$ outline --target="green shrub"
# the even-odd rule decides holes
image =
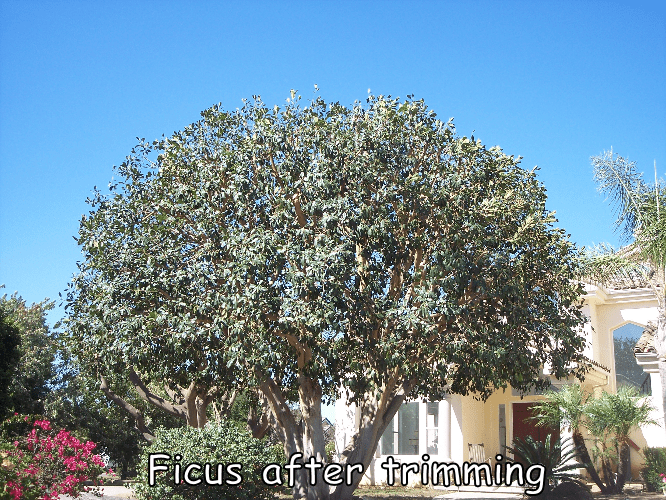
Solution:
[[[643,451],[645,459],[645,465],[641,472],[642,477],[646,484],[647,490],[653,492],[662,490],[664,483],[660,475],[666,473],[666,448],[655,447],[655,448],[646,447]]]
[[[514,457],[527,467],[538,464],[545,467],[545,482],[543,492],[539,497],[540,499],[591,498],[590,494],[574,471],[581,466],[576,462],[578,457],[571,439],[569,438],[562,440],[553,438],[552,434],[548,434],[544,442],[537,441],[529,435],[525,439],[517,438],[513,440],[513,447],[505,447],[509,452],[513,453]]]
[[[332,441],[325,444],[325,450],[327,458],[328,463],[332,463],[336,461],[335,458],[335,442]]]
[[[203,430],[187,427],[175,429],[157,428],[155,441],[144,448],[139,467],[139,478],[141,482],[135,489],[137,500],[160,500],[164,499],[181,500],[258,500],[271,498],[276,486],[265,486],[260,475],[266,464],[279,460],[274,448],[268,447],[261,441],[253,438],[245,431],[232,424],[217,424],[209,423]],[[214,480],[217,476],[217,464],[224,464],[223,480],[234,479],[233,475],[227,474],[226,465],[233,463],[242,463],[241,475],[243,481],[237,485],[206,485],[203,479],[199,485],[174,484],[174,464],[180,465],[182,479],[186,466],[192,463],[204,464],[209,462],[212,466],[211,476]],[[171,460],[158,460],[154,463],[170,466],[168,471],[155,473],[155,486],[149,486],[149,457],[150,453],[164,453],[170,456]],[[203,469],[201,473],[193,472],[191,478],[203,478]],[[181,460],[175,460],[176,455],[182,456]]]

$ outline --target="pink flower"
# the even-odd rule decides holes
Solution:
[[[36,427],[39,427],[43,429],[44,430],[49,430],[51,429],[50,422],[47,420],[36,420],[33,425]]]
[[[17,500],[21,498],[22,496],[23,490],[20,484],[16,483],[12,481],[8,481],[7,485],[10,495],[12,495],[13,500]]]

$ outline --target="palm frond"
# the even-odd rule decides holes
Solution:
[[[649,286],[649,281],[654,273],[653,268],[641,260],[641,249],[635,243],[619,250],[614,249],[611,245],[602,244],[589,248],[584,248],[581,254],[580,271],[582,280],[595,284],[607,286],[614,284],[629,283],[641,283],[645,286]]]
[[[556,427],[563,425],[569,427],[572,432],[580,428],[582,424],[583,414],[582,410],[589,397],[588,393],[584,392],[579,384],[567,384],[561,387],[559,391],[548,391],[545,395],[545,399],[537,402],[531,407],[534,415],[533,419],[537,426]]]
[[[655,172],[655,184],[649,184],[643,181],[641,173],[637,171],[636,164],[620,156],[614,156],[611,151],[591,158],[594,170],[594,179],[598,185],[598,190],[609,197],[617,214],[616,227],[627,241],[634,239],[633,244],[638,251],[640,258],[663,270],[666,263],[666,214],[664,210],[666,203],[666,186],[658,179]]]
[[[656,265],[663,268],[666,263],[666,213],[663,212],[666,208],[666,188],[662,186],[657,186],[652,196],[645,196],[640,207],[641,211],[645,218],[650,223],[642,225],[639,230],[635,232],[635,244],[640,250],[643,257]]]
[[[656,424],[655,420],[650,417],[652,409],[647,400],[642,400],[635,388],[625,386],[620,388],[616,394],[602,393],[601,397],[592,400],[586,404],[584,410],[588,417],[588,427],[591,433],[603,437],[611,432],[619,442],[627,439],[631,430],[643,425]]]
[[[614,157],[612,152],[605,151],[599,156],[595,156],[591,158],[594,171],[594,179],[598,186],[598,191],[608,196],[614,206],[617,213],[616,227],[621,230],[622,234],[628,239],[632,238],[637,227],[645,225],[644,217],[640,209],[647,187],[642,178],[642,174],[637,171],[635,162],[630,161],[620,156]]]

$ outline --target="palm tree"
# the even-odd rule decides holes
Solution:
[[[618,252],[607,245],[602,245],[588,251],[582,267],[584,277],[593,282],[606,284],[620,278],[639,278],[651,287],[657,299],[658,307],[657,331],[654,344],[659,358],[659,369],[662,386],[661,402],[662,410],[666,413],[666,303],[665,299],[666,233],[666,186],[657,177],[655,161],[655,184],[646,183],[636,168],[636,163],[619,156],[614,156],[612,150],[592,158],[595,180],[598,184],[598,190],[609,197],[617,212],[616,228],[629,244]]]
[[[589,400],[583,409],[587,417],[588,430],[598,438],[597,443],[598,454],[601,460],[602,470],[606,484],[610,493],[620,493],[624,486],[629,466],[630,443],[629,434],[633,429],[643,425],[656,423],[650,416],[652,408],[646,400],[640,398],[636,388],[624,386],[616,394],[604,393],[598,398]],[[612,460],[617,460],[617,479],[615,479],[612,468]]]
[[[647,402],[639,397],[635,388],[623,387],[615,394],[604,393],[597,399],[587,393],[577,384],[563,385],[559,392],[550,391],[545,394],[545,399],[534,405],[534,418],[538,426],[566,426],[570,429],[578,457],[603,494],[619,493],[623,489],[629,462],[629,434],[636,427],[656,423],[650,417],[651,408]],[[603,482],[591,458],[582,433],[583,427],[587,427],[596,440],[595,452],[600,461],[601,470],[604,477]],[[613,462],[616,462],[617,482],[614,477]]]
[[[582,431],[586,418],[584,410],[590,396],[577,384],[566,384],[558,392],[548,391],[545,395],[546,399],[538,402],[533,406],[534,418],[539,426],[556,428],[567,427],[572,436],[578,457],[594,482],[600,489],[602,493],[607,493],[607,487],[601,479],[591,459]]]

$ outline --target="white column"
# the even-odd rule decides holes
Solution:
[[[440,402],[440,406],[439,408],[440,414],[439,437],[439,454],[445,457],[447,461],[451,461],[451,405],[448,398]]]
[[[418,430],[419,434],[418,461],[420,461],[422,455],[427,453],[427,403],[419,400],[419,411]]]

